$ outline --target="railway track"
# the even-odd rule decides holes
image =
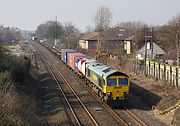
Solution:
[[[74,123],[76,125],[81,126],[85,123],[90,125],[94,125],[99,126],[97,122],[93,116],[91,114],[87,108],[83,103],[81,100],[74,91],[69,85],[69,84],[63,76],[57,69],[53,64],[52,61],[48,61],[46,65],[46,67],[51,75],[52,75],[53,78],[56,82],[59,89],[63,95],[64,98],[69,108],[70,109],[75,120]],[[66,95],[65,90],[66,90],[67,93],[67,90],[69,90],[71,94],[73,94],[75,98],[74,97],[74,102],[75,100],[77,104],[79,101],[79,104],[77,105],[73,105],[72,102],[72,97],[70,100],[69,96]],[[58,79],[58,75],[60,75],[64,81],[66,83],[64,84],[60,83]],[[76,106],[83,108],[83,110],[82,108],[80,112],[78,109],[78,111],[74,108],[76,107],[78,107]],[[43,54],[41,52],[41,56],[45,58]],[[65,84],[67,86],[66,89],[65,88]],[[62,89],[62,86],[61,85],[64,85]],[[87,118],[89,119],[87,122]],[[86,117],[87,115],[89,117]],[[38,47],[37,49],[39,49]],[[67,89],[68,87],[69,89]],[[79,116],[80,115],[82,116]],[[85,119],[86,118],[86,121]]]
[[[115,110],[111,108],[106,104],[102,102],[96,94],[86,85],[85,85],[83,81],[79,79],[77,77],[75,78],[79,80],[77,81],[84,86],[86,86],[86,90],[88,87],[88,91],[92,92],[92,93],[96,100],[97,101],[103,106],[100,106],[108,111],[118,123],[118,125],[122,125],[127,126],[131,125],[136,126],[134,125],[141,126],[146,126],[146,124],[144,123],[139,119],[132,113],[128,110],[126,108],[119,110]],[[95,120],[95,116],[94,118],[91,113],[86,106],[82,101],[80,97],[78,97],[78,93],[77,95],[74,90],[71,86],[70,82],[68,81],[66,77],[71,76],[76,76],[71,71],[66,69],[61,69],[66,67],[64,66],[66,65],[62,64],[62,60],[60,65],[60,63],[53,62],[52,59],[49,58],[48,62],[49,68],[49,69],[56,80],[57,83],[59,88],[60,88],[60,85],[57,79],[58,78],[57,75],[55,75],[51,69],[53,69],[59,72],[56,72],[56,74],[59,74],[66,84],[70,86],[67,87],[71,90],[78,100],[82,105],[88,115],[91,119],[94,125],[102,125],[101,123],[97,124],[99,123]],[[40,54],[44,56],[43,57],[45,60],[47,57],[49,52],[45,49],[45,50],[39,45],[35,44],[36,48],[38,45],[38,49],[42,51],[44,51]],[[77,116],[74,118],[77,118],[76,121],[78,125],[81,125],[80,121],[78,121],[78,118],[76,113],[75,112],[72,112],[74,116]],[[59,71],[65,71],[68,73],[62,73]],[[46,57],[42,54],[47,54]],[[73,107],[71,107],[72,111],[73,111]],[[68,105],[69,107],[71,106],[69,105]],[[50,57],[52,58],[51,55]]]
[[[125,107],[121,110],[112,110],[115,111],[117,115],[118,115],[125,120],[126,120],[127,117],[128,116],[129,117],[128,120],[132,120],[136,123],[134,124],[133,125],[134,126],[148,126],[136,116]],[[132,125],[131,122],[130,121],[130,125]],[[126,114],[127,116],[125,116]]]
[[[116,115],[116,118],[120,120],[125,122],[126,124],[124,125],[129,125],[136,126],[134,125],[139,126],[148,126],[136,116],[125,107],[123,109],[117,110],[112,108],[103,102],[104,106],[109,109],[110,112],[114,114],[115,117]],[[101,101],[95,92],[93,90],[92,91],[90,87],[86,85],[89,90],[93,93],[97,100],[100,100],[101,103]],[[80,80],[78,81],[83,84],[84,85],[85,85],[83,80],[79,79],[78,77],[76,78]],[[75,73],[71,73],[75,76],[77,75]],[[136,123],[132,123],[132,119],[133,121]],[[127,120],[127,116],[129,117]]]

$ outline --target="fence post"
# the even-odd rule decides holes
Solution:
[[[154,76],[156,79],[155,71],[156,73],[155,65],[155,61],[154,64]]]
[[[163,78],[166,84],[166,65],[164,63],[164,78]]]
[[[150,65],[150,60],[149,63],[149,76],[150,74],[150,70],[151,72]]]
[[[159,74],[158,78],[160,79],[160,74],[161,70],[160,67],[160,63],[158,64],[159,68]]]
[[[170,66],[170,85],[172,85],[172,66]]]
[[[176,85],[178,88],[178,77],[179,79],[178,72],[178,68],[176,68]]]

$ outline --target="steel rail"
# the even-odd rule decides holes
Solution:
[[[60,84],[56,78],[50,67],[49,63],[47,62],[48,65],[45,65],[46,68],[48,68],[48,70],[52,76],[54,80],[55,80],[57,85],[61,92],[65,100],[68,105],[68,106],[70,109],[78,125],[79,126],[81,126],[81,124],[78,118],[73,109],[66,96],[63,90],[60,85]],[[41,58],[45,64],[45,62],[46,62],[41,56]],[[43,56],[42,52],[40,52],[42,56]],[[36,48],[38,48],[37,46]]]
[[[103,105],[107,108],[108,108],[109,111],[119,120],[120,120],[120,124],[121,123],[125,126],[129,126],[129,124],[123,119],[121,119],[123,118],[118,115],[120,114],[116,114],[118,113],[109,106],[103,102]],[[143,126],[148,126],[136,116],[126,108],[124,106],[124,111],[128,116],[129,114],[130,118],[132,118],[138,125]],[[96,94],[96,93],[91,90],[91,86],[90,88],[88,85],[84,85],[90,90],[88,91],[91,91],[99,102],[101,101],[102,102]],[[79,82],[84,84],[84,81],[80,79],[78,79]],[[56,64],[52,64],[56,66],[56,70],[57,68],[59,71],[59,69]],[[61,76],[65,79],[63,75],[61,73]],[[75,75],[75,73],[72,73],[71,71],[71,73]],[[63,66],[62,64],[61,66]]]
[[[89,111],[82,101],[73,89],[70,85],[66,79],[62,74],[57,67],[52,61],[53,60],[50,60],[50,58],[48,59],[51,61],[51,65],[53,65],[53,66],[62,78],[64,80],[68,87],[71,91],[76,97],[80,103],[81,104],[88,115],[96,126],[100,126],[99,125],[95,119]],[[50,67],[50,63],[47,62],[47,63]],[[64,91],[62,89],[61,87],[61,91]],[[59,86],[60,86],[59,82],[58,85]],[[70,104],[68,100],[69,106]],[[53,76],[55,77],[54,73]],[[66,94],[64,93],[63,93],[64,95]],[[58,83],[57,79],[56,80]],[[66,98],[67,100],[67,97]]]
[[[136,116],[125,107],[124,106],[124,111],[133,119],[138,123],[139,123],[140,126],[148,126]]]

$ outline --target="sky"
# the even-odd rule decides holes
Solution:
[[[82,31],[85,31],[88,25],[94,26],[93,19],[97,11],[101,6],[105,6],[111,10],[112,14],[112,21],[111,25],[113,26],[119,22],[134,21],[141,21],[150,25],[162,25],[167,23],[171,19],[179,13],[180,13],[180,0],[0,0],[0,25],[9,26],[14,26],[20,28],[24,30],[36,30],[38,25],[50,20],[55,20],[55,16],[57,16],[59,22],[63,24],[66,22],[71,22],[78,28]]]

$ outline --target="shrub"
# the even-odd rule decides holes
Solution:
[[[10,72],[6,71],[4,72],[0,72],[0,86],[3,87],[4,87],[6,82],[12,79],[12,74]]]
[[[3,71],[1,72],[8,71],[12,74],[12,78],[16,81],[21,83],[24,82],[25,75],[29,72],[30,67],[31,63],[31,60],[23,57],[12,56],[6,55],[6,59],[5,57],[0,64],[0,70]]]
[[[21,92],[22,93],[17,93],[17,92],[14,86],[15,85],[14,82],[10,81],[7,81],[5,85],[7,86],[3,87],[0,88],[0,125],[3,126],[23,126],[38,125],[38,120],[39,118],[37,114],[36,113],[36,102],[29,96]]]

